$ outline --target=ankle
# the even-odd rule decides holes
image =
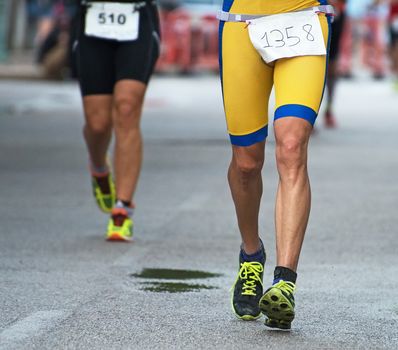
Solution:
[[[259,240],[256,242],[252,242],[248,243],[242,242],[241,247],[241,249],[245,254],[250,255],[254,254],[263,248],[263,245],[261,239],[257,239]]]
[[[296,282],[297,277],[297,273],[289,268],[281,266],[276,266],[274,272],[274,279],[273,284],[277,283],[281,280],[295,284]]]
[[[115,212],[121,212],[123,211],[127,214],[124,214],[130,217],[133,215],[134,211],[134,206],[131,201],[126,201],[119,199],[117,199],[115,204],[114,211]]]
[[[242,261],[258,261],[265,262],[266,256],[265,258],[265,253],[262,241],[259,238],[259,241],[257,247],[251,250],[246,250],[247,248],[242,243],[241,247],[241,253],[240,253]]]
[[[95,165],[91,159],[89,163],[91,174],[96,177],[104,177],[108,175],[109,173],[109,168],[107,164],[105,162],[104,165]]]

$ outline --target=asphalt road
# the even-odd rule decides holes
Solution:
[[[155,78],[151,84],[144,112],[145,161],[136,199],[138,205],[135,215],[135,241],[131,244],[110,244],[103,240],[107,217],[97,210],[91,197],[86,152],[81,136],[82,114],[77,85],[56,83],[0,81],[0,349],[334,349],[398,349],[398,95],[387,82],[375,83],[363,77],[359,80],[340,83],[336,108],[340,127],[334,131],[324,130],[320,122],[310,146],[310,170],[313,194],[313,207],[299,270],[297,298],[297,316],[290,334],[266,330],[262,321],[243,322],[236,319],[230,309],[229,291],[237,272],[237,257],[240,241],[226,179],[230,150],[226,135],[218,77],[196,78]],[[271,282],[275,256],[274,250],[273,205],[277,180],[274,157],[274,143],[271,135],[267,147],[267,158],[264,174],[265,184],[261,220],[261,233],[269,255],[264,279],[266,285]],[[144,279],[136,275],[146,268],[197,270],[218,274],[214,277],[183,280]],[[161,292],[167,282],[178,283],[179,293]],[[182,292],[187,287],[195,290]]]

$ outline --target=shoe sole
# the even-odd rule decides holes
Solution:
[[[254,321],[258,320],[262,315],[261,314],[261,312],[258,316],[246,315],[241,316],[236,313],[235,310],[233,310],[236,317],[241,320],[246,321]]]
[[[280,289],[276,288],[272,288],[263,295],[259,302],[259,306],[262,313],[268,318],[265,322],[266,327],[281,329],[284,330],[289,330],[291,327],[291,323],[295,316],[294,308],[289,300],[285,296]]]
[[[112,233],[108,235],[107,234],[106,240],[109,241],[129,242],[133,241],[132,240],[132,237],[126,237],[118,233]]]
[[[291,322],[277,321],[279,320],[270,319],[266,319],[264,325],[265,323],[265,326],[273,330],[282,331],[290,331],[291,329]]]

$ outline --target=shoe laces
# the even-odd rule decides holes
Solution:
[[[295,291],[296,287],[294,283],[292,282],[281,280],[279,282],[274,285],[273,286],[293,295],[293,294]]]
[[[244,262],[240,264],[241,267],[239,273],[238,279],[245,280],[242,288],[243,290],[242,295],[247,295],[256,296],[256,282],[258,282],[262,285],[262,281],[261,274],[264,270],[264,266],[259,262]]]

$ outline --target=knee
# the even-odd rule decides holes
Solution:
[[[258,176],[261,172],[263,166],[264,160],[264,158],[260,156],[257,157],[243,157],[235,158],[234,157],[233,162],[238,173],[240,178],[243,179],[249,179],[253,177]]]
[[[105,115],[105,111],[96,109],[92,109],[86,112],[86,122],[84,128],[84,132],[88,131],[92,134],[101,136],[111,131],[112,123],[110,115]]]
[[[296,170],[306,164],[307,156],[307,141],[302,138],[294,136],[289,136],[277,141],[276,152],[276,157],[278,169],[280,172],[287,171]]]
[[[142,99],[135,97],[130,98],[116,98],[114,105],[114,119],[115,127],[138,127],[138,122],[141,111],[142,103]]]

